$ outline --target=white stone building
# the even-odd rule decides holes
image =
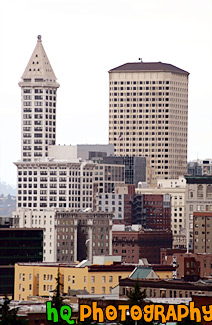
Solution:
[[[51,208],[68,208],[74,210],[89,208],[93,209],[93,171],[96,164],[90,163],[73,163],[68,161],[56,160],[51,161],[29,162],[21,162],[15,163],[18,171],[18,183],[17,209],[24,208],[40,210],[43,210]]]
[[[114,219],[121,220],[125,219],[124,218],[124,194],[108,193],[100,193],[98,197],[98,209],[99,211],[112,212],[114,213]]]
[[[56,101],[57,89],[59,85],[56,80],[56,77],[46,54],[41,41],[41,36],[38,36],[37,44],[23,74],[19,85],[21,88],[22,97],[21,101],[22,105],[22,120],[21,159],[24,161],[34,161],[46,157],[48,154],[48,145],[54,145],[56,141]]]

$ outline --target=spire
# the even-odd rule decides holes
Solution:
[[[60,85],[56,83],[56,77],[50,63],[43,46],[42,44],[41,35],[37,35],[37,43],[35,48],[30,59],[22,76],[22,79],[31,79],[36,78],[43,79],[44,83],[46,81],[53,83],[52,82],[57,84],[57,88]]]

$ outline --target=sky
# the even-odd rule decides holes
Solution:
[[[189,72],[189,111],[188,134],[188,160],[212,158],[212,103],[211,99],[212,85],[212,0],[206,0],[198,1],[194,0],[1,0],[0,5],[0,180],[16,186],[16,168],[12,163],[21,159],[21,91],[18,84],[37,42],[37,35],[42,35],[42,43],[55,73],[60,84],[57,94],[57,129],[56,142],[61,145],[108,143],[108,119],[109,93],[108,70],[128,62],[138,62],[138,58],[142,58],[144,62],[160,62],[169,63]]]

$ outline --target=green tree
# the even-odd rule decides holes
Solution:
[[[10,305],[9,307],[11,300],[6,296],[4,297],[4,301],[2,305],[1,306],[1,313],[2,315],[0,323],[2,325],[21,325],[29,323],[27,322],[29,321],[18,319],[17,313],[19,308],[16,308],[10,309]]]
[[[132,306],[137,305],[143,310],[144,307],[146,303],[145,303],[144,299],[146,298],[146,294],[145,290],[141,291],[141,287],[140,286],[139,281],[136,281],[134,288],[127,294],[128,300],[129,298],[129,302],[130,310]],[[153,322],[148,322],[148,323],[144,321],[143,316],[142,319],[138,321],[134,321],[130,316],[128,316],[126,321],[121,323],[124,325],[134,325],[153,324]]]
[[[60,311],[61,307],[65,305],[63,302],[63,299],[61,295],[62,289],[63,284],[60,281],[60,273],[58,268],[58,273],[56,279],[55,277],[56,283],[56,287],[54,291],[54,294],[52,300],[52,308],[56,308],[58,315],[59,321],[56,323],[62,325],[67,325],[68,323],[64,320],[61,319],[60,315]],[[55,324],[52,319],[52,321],[48,321],[49,324]]]
[[[61,295],[61,291],[62,283],[60,281],[60,274],[58,269],[58,273],[56,279],[55,277],[56,283],[56,289],[55,287],[54,294],[52,300],[52,307],[56,308],[56,309],[59,315],[60,309],[63,305],[63,299]]]

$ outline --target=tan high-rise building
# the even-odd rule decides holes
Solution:
[[[21,161],[34,161],[42,159],[48,155],[48,145],[55,145],[56,139],[56,93],[59,86],[56,80],[56,77],[47,56],[43,47],[40,34],[38,37],[36,46],[19,83],[22,90],[22,124],[21,155]]]
[[[188,115],[188,77],[189,73],[172,65],[159,62],[151,63],[138,62],[136,63],[128,63],[113,69],[109,71],[109,85],[110,89],[109,110],[109,144],[113,144],[115,155],[120,156],[143,156],[150,157],[151,162],[151,166],[155,168],[156,176],[168,178],[175,178],[186,173],[187,167],[187,137]]]

